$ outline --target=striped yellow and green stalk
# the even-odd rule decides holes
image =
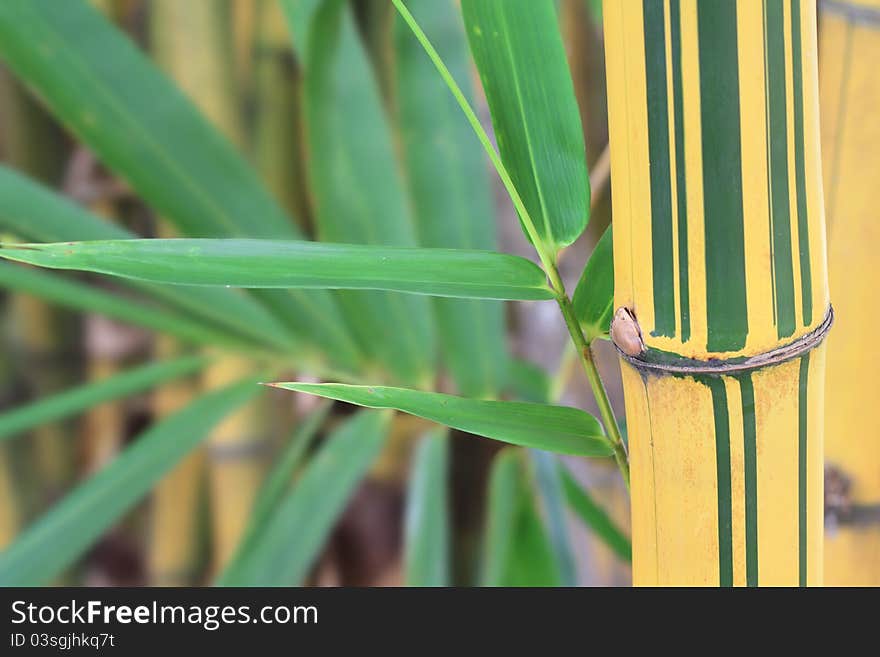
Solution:
[[[880,320],[880,311],[876,302],[876,252],[880,239],[877,219],[876,186],[880,178],[880,121],[877,113],[880,102],[880,0],[851,0],[820,3],[820,94],[822,110],[822,143],[828,227],[830,281],[840,319],[828,343],[828,373],[826,385],[826,502],[825,583],[832,585],[880,585],[880,413],[872,380],[880,363],[874,332]]]
[[[830,322],[818,124],[818,98],[815,3],[796,0],[759,0],[752,2],[677,0],[606,0],[604,6],[614,214],[615,306],[632,310],[647,349],[634,357],[621,350],[632,478],[633,571],[635,585],[819,585],[822,581],[824,334]]]

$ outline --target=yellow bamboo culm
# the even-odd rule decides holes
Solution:
[[[4,162],[51,186],[60,182],[65,154],[64,142],[60,130],[45,111],[6,70],[0,70],[0,111]],[[63,315],[42,301],[30,296],[17,294],[11,296],[8,308],[12,320],[12,341],[25,362],[38,364],[25,372],[31,391],[38,397],[58,391],[76,376],[69,364],[71,360],[61,357],[67,346],[65,330],[71,328],[60,321]],[[31,443],[42,489],[50,499],[66,485],[73,473],[72,442],[61,424],[54,423],[37,427],[32,433]],[[1,497],[0,506],[13,504],[14,498]]]
[[[833,586],[880,585],[880,413],[871,381],[880,364],[874,332],[880,321],[880,311],[876,302],[876,250],[880,240],[880,226],[877,221],[876,187],[880,177],[880,123],[876,114],[880,101],[880,0],[849,0],[820,3],[820,93],[822,112],[822,145],[828,222],[830,281],[839,318],[828,344],[828,370],[826,386],[826,486],[825,583]]]
[[[824,336],[831,321],[825,257],[825,235],[818,123],[816,6],[809,1],[701,2],[694,0],[605,0],[604,9],[614,216],[615,307],[629,310],[617,314],[611,330],[621,353],[632,481],[633,580],[635,585],[813,586],[822,584]]]
[[[231,75],[229,5],[211,0],[155,0],[152,4],[152,21],[155,51],[160,62],[210,121],[233,142],[242,143],[242,132],[234,92],[235,75]],[[260,448],[265,444],[266,409],[264,401],[258,400],[227,418],[212,434],[208,442],[207,461],[212,551],[211,571],[221,568],[231,557],[246,527],[250,510],[264,471]],[[212,389],[240,379],[253,372],[253,363],[236,357],[220,359],[206,371],[202,382],[205,389]],[[201,484],[196,463],[190,461],[166,483],[195,505],[198,499],[193,489]],[[184,509],[172,507],[173,495],[159,493],[156,502],[167,501],[172,518],[154,519],[154,535],[158,540],[160,527],[184,526],[193,531],[196,524],[194,515],[187,515],[185,522],[178,514],[193,514],[194,508]],[[192,544],[191,540],[178,544],[182,564],[191,553]],[[161,548],[157,546],[156,564],[165,563],[171,576],[176,572],[161,556]]]
[[[147,557],[150,583],[157,586],[180,586],[191,585],[196,579],[201,543],[198,520],[204,501],[205,451],[197,448],[160,481],[153,493],[148,553]],[[156,418],[166,417],[183,407],[197,394],[197,381],[185,379],[162,386],[153,396],[153,411]],[[161,337],[156,346],[157,358],[167,358],[180,353],[180,345],[170,338]]]

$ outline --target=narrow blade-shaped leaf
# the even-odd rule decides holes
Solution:
[[[559,586],[562,581],[549,541],[535,506],[533,492],[519,451],[505,448],[494,460],[490,474],[487,520],[482,570],[482,585],[487,586]]]
[[[238,349],[252,347],[250,343],[242,341],[226,333],[218,331],[198,321],[171,311],[152,306],[142,300],[130,299],[39,270],[7,263],[0,263],[0,287],[29,294],[75,310],[95,312],[107,317],[168,334],[189,342],[210,345],[227,345]]]
[[[490,108],[500,155],[533,222],[538,237],[550,252],[571,243],[582,233],[588,221],[590,192],[581,122],[553,2],[532,0],[462,0],[462,8],[468,37]]]
[[[314,384],[306,383],[277,383],[272,385],[279,388],[302,392],[372,408],[392,408],[470,433],[513,444],[566,454],[584,456],[609,456],[611,451],[598,421],[586,412],[576,408],[519,402],[474,400],[445,394],[390,387],[349,385],[333,383]]]
[[[612,230],[609,225],[595,246],[576,288],[573,298],[573,304],[576,316],[581,324],[588,341],[608,333],[613,312],[613,263]]]
[[[248,380],[201,397],[180,411],[153,426],[142,434],[135,443],[102,470],[79,486],[48,512],[36,521],[9,547],[0,556],[0,586],[42,585],[49,582],[79,558],[99,537],[152,488],[156,481],[198,444],[223,417],[253,397],[260,390],[255,381]]]
[[[588,528],[590,529],[622,559],[626,561],[631,561],[632,555],[631,541],[618,527],[605,511],[574,478],[565,468],[561,468],[562,474],[562,480],[568,505]]]
[[[0,165],[0,226],[27,240],[43,242],[55,242],[79,240],[99,240],[132,239],[137,236],[118,225],[95,216],[49,189],[6,167]],[[290,338],[285,329],[263,306],[249,297],[231,290],[188,289],[137,282],[137,287],[153,296],[195,313],[218,324],[262,342],[289,348]]]
[[[461,115],[459,107],[409,27],[398,16],[395,26],[395,64],[399,114],[398,121],[410,193],[413,202],[420,244],[430,247],[480,249],[493,250],[497,244],[493,201],[484,152]],[[444,361],[451,371],[459,392],[471,397],[496,397],[506,377],[507,357],[505,348],[503,306],[497,303],[436,299],[433,304]],[[462,89],[470,97],[470,58],[459,11],[453,0],[409,0],[409,9],[427,32]]]
[[[254,537],[247,553],[220,576],[217,583],[226,586],[292,586],[301,584],[352,493],[382,448],[390,418],[388,414],[363,411],[336,430],[310,462],[295,485],[280,503],[262,533]]]
[[[312,19],[306,48],[304,97],[309,153],[308,161],[316,209],[315,219],[321,241],[380,245],[417,246],[414,222],[409,209],[379,88],[360,38],[348,3],[335,0],[323,4]],[[435,341],[428,300],[377,293],[343,292],[338,297],[350,326],[358,337],[362,349],[407,385],[428,386],[435,366]]]
[[[449,440],[445,430],[435,430],[422,438],[415,451],[408,491],[404,533],[404,549],[405,583],[410,586],[445,586],[449,584],[449,557],[448,478]]]
[[[531,262],[518,256],[480,251],[367,246],[294,241],[183,239],[151,239],[41,244],[9,244],[0,249],[0,257],[45,267],[95,272],[155,282],[191,285],[218,285],[253,288],[300,288],[379,289],[420,294],[502,299],[545,299],[553,297],[542,271]],[[392,341],[393,336],[387,335],[381,339]]]
[[[183,357],[166,361],[147,364],[93,383],[76,387],[0,414],[0,440],[12,437],[40,425],[56,421],[87,409],[98,404],[130,395],[195,372],[206,365],[208,361],[206,357],[197,355]]]

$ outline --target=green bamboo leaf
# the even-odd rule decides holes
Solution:
[[[576,565],[566,519],[566,501],[561,473],[561,467],[556,456],[550,453],[538,450],[530,450],[529,455],[533,470],[535,486],[547,527],[546,531],[563,586],[576,586]]]
[[[84,0],[5,0],[0,3],[0,57],[105,164],[128,181],[148,203],[188,236],[299,237],[293,221],[287,217],[270,195],[254,171],[223,136],[208,123],[188,99],[118,30]],[[349,370],[359,366],[360,354],[348,335],[334,300],[325,292],[296,290],[288,292],[263,291],[256,293],[292,329]]]
[[[0,555],[0,586],[33,586],[47,584],[73,563],[110,527],[151,489],[153,485],[208,434],[213,427],[229,413],[249,400],[260,390],[255,381],[248,380],[200,397],[182,410],[154,425],[137,438],[135,443],[102,470],[84,482],[35,522]]]
[[[0,257],[49,268],[81,270],[155,282],[191,285],[220,285],[251,288],[294,288],[380,289],[421,294],[503,299],[545,299],[553,297],[542,271],[528,260],[512,255],[478,251],[369,246],[269,240],[151,239],[41,244],[7,244],[0,247]],[[386,336],[382,340],[391,341],[393,336]]]
[[[136,235],[115,224],[95,216],[47,188],[0,164],[0,228],[10,230],[23,239],[44,242],[56,242],[78,240],[96,240],[133,239]],[[263,306],[249,297],[231,290],[183,288],[137,282],[136,286],[150,295],[197,314],[239,334],[285,349],[289,349],[291,340],[288,332]]]
[[[187,234],[197,236],[244,235],[255,237],[293,237],[293,225],[263,188],[256,174],[178,89],[131,42],[87,2],[80,0],[4,0],[0,5],[0,55],[12,69],[82,141],[88,144],[105,164],[124,177],[161,214]]]
[[[551,398],[551,392],[552,382],[544,369],[523,359],[515,358],[510,362],[508,385],[508,391],[513,397],[525,401],[539,403],[548,403]]]
[[[190,318],[155,306],[138,299],[130,299],[83,284],[41,271],[7,263],[0,263],[0,287],[29,294],[75,310],[95,312],[104,316],[171,335],[189,342],[208,345],[223,345],[239,349],[253,349],[252,345]]]
[[[468,37],[489,105],[501,157],[532,220],[542,247],[553,253],[561,247],[570,244],[582,233],[588,221],[590,192],[581,122],[553,3],[533,0],[462,0],[462,9]]]
[[[390,387],[349,385],[333,383],[312,384],[291,382],[270,384],[274,387],[311,394],[372,408],[391,408],[443,424],[462,431],[513,444],[566,454],[584,456],[609,456],[611,451],[600,425],[594,417],[581,410],[569,407],[519,402],[474,400],[445,394]]]
[[[251,510],[248,526],[232,560],[226,568],[230,572],[236,570],[245,559],[256,538],[264,532],[268,523],[293,481],[295,471],[301,464],[327,416],[331,406],[331,402],[325,402],[308,416],[297,428],[285,448],[278,456],[260,488]]]
[[[409,27],[399,18],[395,26],[395,42],[398,119],[409,188],[414,207],[420,243],[429,247],[495,250],[497,245],[493,202],[484,153],[460,113],[457,104]],[[506,377],[507,357],[505,348],[503,306],[497,303],[434,299],[435,317],[444,358],[461,394],[477,397],[496,397]],[[434,43],[461,87],[469,92],[470,60],[460,15],[453,0],[410,0],[409,6],[416,18],[433,37]]]
[[[563,486],[569,507],[573,510],[586,526],[591,530],[622,559],[628,562],[631,561],[632,555],[631,543],[628,537],[621,531],[604,510],[592,498],[589,494],[563,466],[561,469]]]
[[[608,334],[613,311],[613,260],[612,229],[610,225],[597,243],[583,271],[573,297],[573,304],[576,316],[580,323],[588,341],[600,336]]]
[[[299,479],[281,502],[261,533],[253,538],[250,548],[241,560],[222,573],[216,584],[224,586],[292,586],[301,584],[351,495],[381,450],[386,436],[390,415],[385,413],[361,412],[334,432],[316,455],[312,458]]]
[[[449,584],[449,557],[448,478],[449,440],[446,430],[435,430],[424,436],[416,448],[409,484],[405,520],[404,545],[405,583],[410,586],[445,586]]]
[[[302,60],[306,55],[304,50],[308,40],[308,35],[311,28],[313,19],[318,9],[326,0],[278,0],[284,12],[285,19],[295,52]]]
[[[511,448],[502,451],[494,460],[490,474],[487,520],[482,569],[482,585],[487,586],[559,586],[562,581],[550,544],[534,504],[534,498],[520,452]]]
[[[0,440],[7,439],[40,425],[59,420],[87,409],[98,404],[130,395],[195,372],[207,364],[208,360],[205,356],[185,356],[177,359],[154,363],[133,369],[87,385],[82,385],[0,414]]]
[[[318,9],[312,21],[306,46],[304,100],[309,152],[308,162],[316,210],[315,220],[321,241],[379,245],[417,246],[416,235],[394,151],[393,141],[377,83],[355,25],[350,6],[338,0],[330,0]],[[435,340],[428,299],[392,296],[382,293],[343,292],[338,296],[345,315],[363,350],[370,354],[405,384],[422,386],[430,385],[435,362]]]
[[[134,235],[118,224],[105,220],[86,211],[42,184],[4,165],[0,165],[0,227],[28,240],[44,242],[69,241],[74,240],[128,239]]]

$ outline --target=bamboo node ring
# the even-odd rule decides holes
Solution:
[[[627,308],[619,308],[615,314],[610,330],[611,340],[621,357],[633,366],[642,371],[658,373],[692,375],[696,374],[721,375],[755,370],[783,363],[798,357],[819,346],[826,336],[834,321],[834,313],[830,304],[823,319],[815,329],[791,342],[761,354],[725,359],[696,360],[656,350],[646,349],[641,341],[641,332],[633,314]],[[636,330],[635,334],[626,317],[630,319]],[[640,342],[643,349],[637,350]],[[621,318],[618,323],[618,313]]]

